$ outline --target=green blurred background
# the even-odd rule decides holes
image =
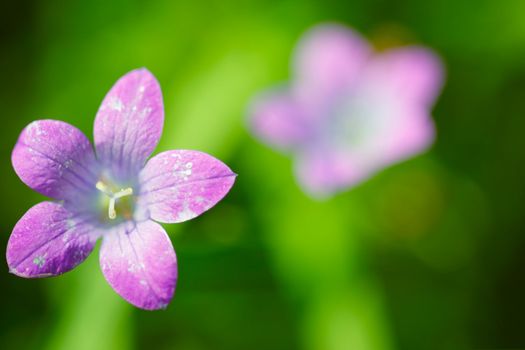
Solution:
[[[13,226],[27,209],[42,198],[23,185],[12,169],[9,156],[21,129],[32,120],[52,117],[74,124],[91,136],[94,116],[103,97],[116,79],[130,70],[144,65],[158,77],[163,89],[167,118],[159,151],[173,148],[198,149],[221,158],[240,176],[227,198],[205,215],[184,224],[166,226],[178,255],[180,276],[175,298],[166,311],[145,312],[128,305],[106,284],[98,266],[97,251],[74,271],[56,279],[26,280],[8,274],[6,264],[0,276],[0,349],[214,349],[401,350],[525,348],[525,1],[418,0],[218,1],[46,1],[0,1],[0,135],[1,247],[5,247]],[[354,27],[380,47],[416,42],[434,48],[444,59],[448,74],[446,85],[433,113],[438,129],[437,143],[428,153],[385,170],[362,185],[325,202],[315,202],[301,193],[293,179],[290,159],[267,148],[246,132],[246,106],[256,92],[289,79],[289,57],[298,38],[308,27],[324,21],[337,21]]]

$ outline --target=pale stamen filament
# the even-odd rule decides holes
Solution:
[[[96,188],[107,195],[107,196],[111,197],[112,195],[111,191],[108,188],[102,181],[98,181],[96,184]]]
[[[133,189],[131,188],[122,189],[114,194],[101,180],[96,183],[96,188],[102,192],[109,197],[108,215],[111,220],[115,219],[117,215],[115,207],[116,203],[116,200],[123,197],[128,196],[133,194]]]
[[[116,212],[115,208],[116,200],[114,197],[110,197],[109,202],[108,210],[108,214],[109,218],[113,220],[114,219],[116,218]]]
[[[125,188],[127,189],[122,189],[118,192],[113,195],[115,199],[116,199],[131,195],[133,194],[133,189],[131,188]]]

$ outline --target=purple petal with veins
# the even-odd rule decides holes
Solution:
[[[93,185],[96,181],[97,173],[97,165],[92,147],[86,136],[79,130],[73,126],[64,122],[55,120],[38,120],[28,125],[22,132],[12,153],[12,163],[15,171],[24,183],[36,191],[46,196],[58,199],[65,199],[93,191]]]
[[[162,95],[159,84],[153,75],[147,69],[138,69],[127,74],[116,83],[105,97],[100,107],[95,120],[94,131],[95,146],[98,158],[105,167],[111,170],[112,175],[116,180],[127,181],[141,169],[157,145],[162,133],[164,115]]]
[[[31,208],[17,223],[9,240],[7,250],[7,261],[11,272],[22,277],[41,277],[59,275],[72,269],[85,260],[93,249],[97,238],[97,231],[90,223],[89,218],[76,214],[59,204],[51,202],[42,202]]]
[[[212,207],[226,195],[234,184],[236,175],[223,163],[210,155],[197,151],[178,150],[164,152],[150,159],[140,174],[141,191],[137,205],[148,208],[151,219],[167,223],[174,223],[186,221],[198,216]]]
[[[147,221],[140,223],[126,223],[114,228],[112,232],[104,236],[100,252],[100,262],[103,274],[108,282],[116,292],[133,305],[148,310],[166,308],[173,296],[177,279],[177,264],[175,252],[167,234],[159,224],[151,221]]]

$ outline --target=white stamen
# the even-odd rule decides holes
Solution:
[[[113,220],[114,219],[116,218],[116,213],[115,206],[116,202],[115,198],[111,197],[109,200],[108,213],[109,218]]]
[[[114,194],[114,198],[116,198],[116,199],[131,195],[133,194],[133,189],[131,188],[125,188],[127,189],[122,189],[118,192]]]
[[[102,192],[109,197],[108,215],[111,220],[115,219],[117,215],[115,206],[116,204],[116,200],[123,197],[128,196],[133,194],[133,190],[131,187],[124,189],[122,189],[116,193],[114,193],[101,181],[96,182],[96,188]]]
[[[112,195],[111,190],[110,192],[108,188],[102,181],[98,181],[96,184],[96,188],[105,194],[111,197]]]

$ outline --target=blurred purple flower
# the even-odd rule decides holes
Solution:
[[[392,49],[383,53],[374,53],[367,42],[354,31],[338,25],[320,25],[307,32],[298,45],[293,62],[293,79],[288,87],[270,91],[257,98],[251,108],[251,125],[254,133],[265,142],[278,149],[293,154],[295,171],[298,181],[305,191],[316,197],[324,197],[353,186],[369,177],[382,168],[422,152],[433,142],[435,131],[430,111],[442,87],[443,71],[440,59],[428,49],[420,47],[407,47]]]
[[[15,171],[25,184],[43,195],[59,200],[58,202],[44,201],[32,207],[17,223],[9,240],[7,250],[7,260],[11,273],[28,278],[59,275],[72,269],[86,259],[93,249],[97,239],[101,237],[100,263],[104,276],[116,292],[133,305],[145,309],[165,308],[173,296],[177,278],[177,262],[173,247],[164,229],[156,222],[177,223],[192,219],[212,207],[227,194],[235,180],[235,174],[222,162],[204,153],[185,150],[166,151],[146,161],[157,145],[162,132],[164,117],[162,95],[159,84],[153,75],[144,68],[128,73],[117,82],[104,99],[96,117],[94,127],[95,153],[87,137],[78,129],[64,122],[53,120],[40,120],[31,123],[23,130],[13,151],[12,160]]]

